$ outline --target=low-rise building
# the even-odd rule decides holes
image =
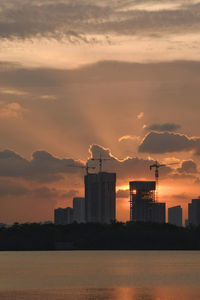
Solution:
[[[71,224],[73,221],[73,209],[70,207],[66,207],[68,208],[59,208],[54,210],[54,221],[55,225],[64,225]]]

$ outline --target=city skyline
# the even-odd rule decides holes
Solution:
[[[100,164],[100,172],[96,173],[88,173],[88,165],[86,165],[86,174],[84,177],[85,190],[84,195],[86,197],[82,198],[73,197],[73,207],[68,206],[63,208],[58,208],[54,209],[54,225],[64,225],[76,223],[81,224],[85,223],[96,224],[114,224],[120,221],[116,217],[116,210],[117,206],[116,199],[116,173],[102,172],[102,158],[94,160],[98,160]],[[182,208],[180,205],[168,207],[166,211],[166,203],[158,201],[159,200],[157,188],[158,184],[158,176],[156,181],[129,181],[129,192],[130,196],[129,200],[130,204],[130,218],[123,223],[129,224],[129,222],[136,223],[163,224],[168,223],[180,227],[199,226],[200,222],[200,197],[197,199],[192,199],[192,203],[188,203],[186,218],[183,224]],[[155,163],[158,167],[158,162]],[[163,167],[165,165],[159,165]]]
[[[11,151],[3,151],[0,153],[2,165],[2,172],[7,172],[7,177],[11,177],[12,181],[8,185],[8,182],[2,178],[1,184],[3,197],[9,195],[6,199],[14,200],[15,194],[19,197],[26,201],[29,196],[31,201],[36,197],[43,200],[43,207],[44,217],[37,218],[34,214],[33,216],[34,210],[30,212],[32,216],[26,214],[30,207],[25,205],[24,212],[26,216],[24,220],[23,217],[17,218],[5,214],[2,222],[11,223],[17,221],[21,222],[53,220],[53,208],[60,207],[72,206],[72,201],[73,197],[80,197],[84,196],[84,183],[83,179],[84,175],[85,163],[81,161],[69,159],[61,159],[51,156],[48,152],[42,151],[35,152],[31,161],[23,158]],[[150,165],[156,161],[149,159],[127,158],[123,160],[116,159],[108,150],[97,145],[93,145],[90,151],[94,157],[98,157],[99,152],[106,160],[103,164],[103,169],[107,172],[112,169],[115,172],[117,172],[116,207],[116,216],[118,221],[129,221],[129,180],[127,183],[126,178],[131,181],[136,180],[155,180],[154,171],[149,170]],[[188,198],[183,202],[181,198],[185,196],[175,193],[171,197],[168,193],[168,186],[165,185],[165,181],[170,177],[171,183],[170,189],[174,184],[173,182],[176,177],[181,176],[180,171],[181,169],[179,164],[177,163],[173,166],[165,166],[160,170],[159,193],[159,202],[166,202],[167,208],[177,205],[182,205],[184,220],[188,218],[187,207],[192,198],[197,198],[198,192],[198,184],[196,184],[196,193],[188,194]],[[71,178],[72,187],[76,186],[76,189],[70,188],[68,190],[62,187],[66,179],[65,175],[69,175]],[[89,172],[95,174],[99,169],[99,163],[94,161],[92,158],[88,160],[88,164],[96,169]],[[52,181],[60,182],[61,186],[57,185],[55,188],[51,188]],[[35,183],[37,187],[37,182],[42,183],[43,187],[34,189]],[[182,168],[187,164],[191,167],[190,161],[183,161]],[[9,168],[5,169],[5,161],[9,162]],[[26,181],[30,184],[24,187],[22,181]],[[34,212],[39,213],[37,204]],[[134,173],[139,176],[132,176]],[[182,189],[181,182],[179,187]]]
[[[1,140],[0,155],[0,222],[37,222],[52,219],[54,207],[72,206],[72,198],[83,196],[84,183],[83,178],[84,172],[82,168],[88,161],[91,166],[97,166],[96,161],[89,161],[93,157],[98,158],[100,154],[104,157],[111,159],[103,164],[103,170],[117,173],[117,219],[124,221],[129,220],[129,181],[138,180],[154,180],[154,172],[149,170],[149,166],[157,161],[166,165],[160,172],[159,201],[166,202],[166,208],[179,205],[183,206],[183,219],[187,219],[187,204],[200,195],[200,134],[199,130],[200,92],[199,14],[200,0],[151,0],[131,1],[113,0],[109,1],[91,0],[59,0],[55,1],[47,0],[8,0],[0,5],[0,39],[1,43],[0,56],[0,133]]]

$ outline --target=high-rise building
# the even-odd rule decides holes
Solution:
[[[73,220],[78,223],[84,223],[85,221],[85,198],[80,198],[77,197],[73,198]]]
[[[137,221],[144,222],[150,222],[165,223],[165,203],[161,203],[155,202],[155,195],[156,185],[155,181],[134,181],[129,183],[130,187],[130,220],[132,221],[139,222]]]
[[[200,199],[194,199],[193,198],[192,203],[188,204],[188,223],[192,225],[199,226],[200,224]]]
[[[115,206],[116,200],[116,173],[100,172],[97,174],[87,174],[85,177],[85,212],[86,222],[106,223],[110,223],[115,220],[116,216],[115,210],[116,210]]]
[[[181,227],[182,225],[182,210],[181,206],[176,206],[168,208],[168,223],[171,224]]]
[[[54,223],[57,225],[64,225],[71,224],[73,221],[73,209],[70,207],[66,207],[68,208],[59,208],[54,210]]]

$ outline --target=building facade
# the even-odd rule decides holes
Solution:
[[[85,198],[76,197],[74,198],[73,199],[73,220],[78,223],[84,223],[85,221]]]
[[[168,208],[168,223],[171,224],[181,227],[182,225],[182,210],[181,206],[176,206]]]
[[[87,174],[84,179],[85,183],[85,214],[86,222],[101,223],[105,223],[109,224],[116,219],[116,173],[100,172],[97,174]]]
[[[54,210],[54,224],[57,225],[65,225],[73,223],[73,209],[70,207],[66,207],[68,208],[59,208]]]
[[[133,181],[129,183],[130,189],[130,220],[136,222],[150,222],[165,223],[165,203],[161,203],[155,202],[155,197],[156,185],[155,181]]]
[[[195,225],[195,226],[199,226],[200,224],[200,199],[194,199],[193,198],[192,203],[188,204],[188,224]]]

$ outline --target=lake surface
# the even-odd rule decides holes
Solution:
[[[73,251],[45,252],[0,252],[0,300],[62,300],[66,299],[79,300],[130,300],[200,300],[200,251],[109,251]]]

